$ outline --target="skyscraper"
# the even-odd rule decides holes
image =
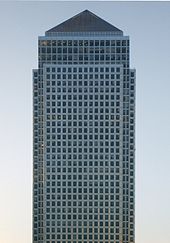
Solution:
[[[33,70],[33,95],[34,139],[33,154],[34,158],[33,167],[33,243],[134,243],[134,213],[135,146],[135,70],[130,69],[129,54],[129,37],[123,35],[122,31],[87,10],[86,10],[47,31],[44,36],[39,37],[38,68]]]

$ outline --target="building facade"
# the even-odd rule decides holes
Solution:
[[[135,192],[135,70],[130,69],[129,54],[129,37],[123,35],[122,31],[87,10],[47,31],[44,36],[39,37],[38,48],[38,69],[33,69],[33,120],[34,126],[33,135],[33,243],[134,243]]]

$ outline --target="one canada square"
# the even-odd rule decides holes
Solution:
[[[38,69],[33,69],[33,143],[33,243],[134,243],[135,214],[134,210],[135,204],[135,109],[135,70],[130,69],[129,54],[129,37],[123,35],[122,31],[89,11],[86,10],[45,32],[45,36],[39,37],[38,48]]]

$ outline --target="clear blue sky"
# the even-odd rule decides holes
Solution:
[[[88,9],[124,31],[124,35],[130,35],[131,43],[131,68],[135,67],[137,71],[137,87],[136,108],[137,112],[136,121],[136,243],[170,243],[170,237],[170,139],[170,40],[170,2],[69,2],[0,2],[0,33],[1,37],[0,46],[0,158],[0,243],[31,243],[31,232],[32,160],[32,69],[37,67],[37,39],[39,35],[44,35],[45,31],[85,9]]]

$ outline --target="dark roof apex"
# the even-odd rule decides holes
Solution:
[[[84,11],[76,15],[69,19],[54,27],[47,31],[47,34],[51,32],[96,32],[94,31],[103,32],[121,32],[122,34],[122,31],[104,20],[88,10],[84,10]]]

